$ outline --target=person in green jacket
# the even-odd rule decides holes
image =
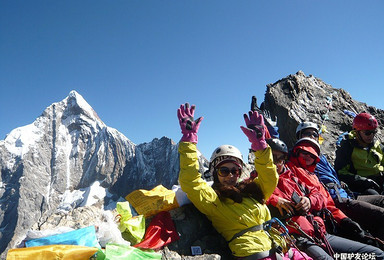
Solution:
[[[263,117],[256,112],[249,111],[249,115],[243,114],[247,127],[240,126],[242,130],[248,138],[255,156],[255,166],[258,172],[258,178],[252,181],[244,182],[238,182],[244,165],[240,151],[232,145],[223,145],[215,149],[210,160],[209,170],[213,173],[214,183],[211,187],[201,176],[199,172],[198,152],[196,145],[198,141],[197,133],[203,117],[194,120],[195,105],[191,107],[187,103],[180,106],[177,113],[182,133],[182,137],[179,144],[180,165],[179,182],[182,189],[197,209],[208,217],[214,227],[226,240],[235,259],[281,259],[279,252],[279,245],[284,245],[284,240],[277,236],[273,240],[263,229],[263,224],[272,218],[265,202],[273,192],[278,182],[278,175],[274,164],[271,150],[265,141],[264,124]]]
[[[383,176],[384,168],[384,157],[383,146],[379,140],[375,140],[375,134],[377,133],[378,123],[374,116],[367,113],[360,113],[353,119],[353,130],[348,134],[347,139],[342,141],[336,152],[336,157],[334,165],[335,169],[339,175],[339,179],[345,182],[353,192],[364,195],[376,195],[382,193],[384,180]]]

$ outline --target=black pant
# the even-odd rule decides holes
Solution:
[[[367,230],[374,236],[384,240],[384,195],[360,195],[356,200],[343,198],[341,203],[336,200],[335,203],[338,208],[342,211],[349,217],[361,225],[363,229]]]
[[[378,260],[380,259],[384,259],[384,252],[378,248],[358,242],[354,241],[348,239],[333,235],[327,234],[326,237],[333,250],[336,254],[348,253],[352,253],[367,254],[376,258],[369,258]],[[314,259],[319,260],[332,259],[336,259],[338,255],[331,256],[321,247],[312,242],[305,238],[299,237],[301,238],[297,238],[297,244],[300,250],[304,251],[307,254]],[[342,259],[339,256],[338,259]],[[352,259],[358,259],[357,257]]]

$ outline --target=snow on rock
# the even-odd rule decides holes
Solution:
[[[100,181],[95,181],[91,186],[77,190],[70,191],[66,190],[63,195],[60,196],[61,202],[57,209],[60,212],[68,212],[76,207],[80,207],[91,206],[101,201],[103,202],[105,198],[111,198],[113,195],[105,188],[100,185]],[[115,206],[117,201],[113,202],[112,202]]]
[[[72,210],[81,204],[84,200],[84,195],[85,191],[80,190],[76,190],[72,191],[67,190],[59,197],[61,198],[61,202],[57,208],[59,212],[64,212],[62,213],[68,212],[71,210]]]
[[[100,182],[99,181],[95,181],[90,187],[85,189],[84,198],[85,196],[85,198],[83,202],[80,206],[89,206],[93,205],[104,198],[105,196],[106,198],[106,189],[100,186]]]
[[[9,153],[6,162],[6,166],[8,169],[12,169],[17,159],[18,158],[23,159],[24,155],[28,153],[31,150],[37,149],[36,144],[42,137],[44,133],[41,129],[41,125],[43,124],[44,119],[40,118],[33,123],[22,127],[12,130],[2,142],[6,149]]]

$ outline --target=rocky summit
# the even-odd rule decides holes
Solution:
[[[311,75],[307,76],[301,71],[295,73],[272,84],[268,84],[263,104],[259,106],[267,112],[271,118],[276,120],[279,130],[280,138],[287,143],[288,147],[292,147],[296,141],[295,131],[299,123],[306,121],[317,123],[322,130],[322,137],[325,139],[321,146],[322,151],[328,158],[330,162],[334,161],[337,142],[340,136],[346,132],[352,130],[353,113],[356,114],[363,112],[367,112],[375,116],[379,123],[381,131],[384,125],[384,111],[355,100],[351,96],[348,92],[342,89],[337,89],[317,78]],[[382,131],[378,132],[378,139],[383,140]]]
[[[102,220],[105,211],[113,209],[117,202],[136,189],[151,189],[160,184],[169,189],[177,182],[179,168],[178,161],[177,144],[167,137],[157,138],[150,142],[136,145],[116,129],[106,126],[89,104],[76,91],[72,91],[65,99],[49,106],[32,124],[14,129],[0,143],[0,248],[1,258],[4,259],[8,250],[17,246],[25,239],[28,230],[42,230],[60,226],[78,228],[97,223]],[[265,98],[259,106],[271,121],[275,120],[279,129],[280,137],[291,148],[296,140],[295,131],[298,124],[303,121],[312,121],[321,126],[324,139],[322,150],[332,163],[338,139],[343,132],[350,131],[354,113],[369,112],[378,119],[381,130],[384,123],[384,111],[354,100],[346,90],[336,88],[311,75],[307,76],[300,71],[266,86]],[[190,204],[170,211],[181,239],[163,249],[163,259],[231,259],[226,243],[212,227],[209,221]],[[190,245],[199,245],[205,255],[190,257]],[[90,189],[96,186],[104,192],[99,196],[92,195]],[[207,160],[201,154],[200,163],[202,172],[207,168]],[[382,139],[382,135],[379,131],[378,138]]]

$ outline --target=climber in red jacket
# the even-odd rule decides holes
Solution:
[[[333,259],[332,251],[339,253],[374,253],[377,259],[384,259],[384,253],[378,248],[327,233],[325,229],[323,220],[316,215],[323,210],[325,206],[335,212],[339,221],[353,229],[361,229],[358,224],[349,219],[339,210],[335,207],[327,204],[329,195],[320,190],[321,185],[313,185],[313,182],[318,183],[320,181],[311,179],[311,175],[306,176],[316,163],[318,159],[318,153],[315,148],[308,144],[307,140],[300,140],[295,146],[291,157],[291,161],[285,164],[285,160],[288,154],[287,146],[281,141],[277,139],[269,139],[267,141],[272,150],[274,162],[277,168],[279,175],[279,179],[277,187],[269,199],[267,203],[277,208],[284,217],[291,233],[296,237],[298,247],[309,255],[315,259]],[[309,140],[309,144],[313,143]]]
[[[333,215],[337,223],[341,224],[342,220],[348,218],[341,210],[336,207],[334,202],[328,191],[324,187],[320,182],[318,178],[314,173],[316,167],[316,163],[320,161],[319,160],[320,148],[317,142],[310,138],[304,137],[297,142],[292,150],[289,160],[287,164],[290,168],[294,170],[297,177],[306,184],[317,188],[324,197],[326,201],[326,207]]]

